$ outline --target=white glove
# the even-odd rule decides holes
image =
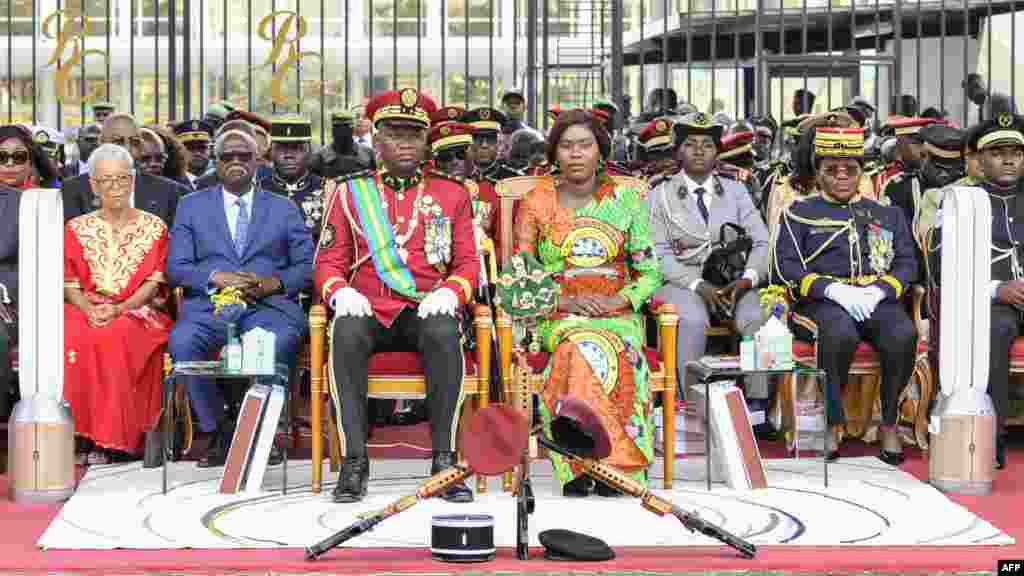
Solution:
[[[865,320],[870,317],[877,307],[885,298],[885,294],[883,290],[876,286],[870,286],[861,289],[863,294],[863,302],[866,308]]]
[[[372,308],[367,298],[359,292],[351,287],[344,287],[336,292],[332,297],[330,303],[335,312],[335,316],[353,316],[357,317],[368,316],[373,316]]]
[[[847,284],[835,282],[826,287],[825,296],[829,299],[843,307],[856,321],[861,322],[865,319],[864,312],[864,308],[860,301],[867,299],[862,294],[860,289]]]
[[[454,316],[459,304],[457,295],[450,289],[446,287],[442,287],[431,292],[420,304],[418,308],[418,316],[421,318],[426,318],[433,314],[445,314]]]

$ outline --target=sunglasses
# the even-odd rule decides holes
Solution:
[[[466,157],[466,150],[456,150],[454,151],[450,151],[442,152],[437,154],[437,161],[444,163],[449,162],[455,160],[464,160]]]
[[[224,152],[218,158],[220,162],[227,163],[239,162],[242,163],[248,163],[252,161],[253,157],[253,153],[249,152]]]
[[[15,165],[23,165],[29,162],[30,157],[28,151],[17,151],[12,153],[4,151],[0,151],[0,165],[12,164]]]

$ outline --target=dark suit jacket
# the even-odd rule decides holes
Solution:
[[[151,213],[161,218],[170,229],[172,227],[179,197],[187,194],[189,190],[176,182],[165,178],[146,175],[136,171],[134,198],[134,207]],[[86,174],[64,180],[61,188],[62,192],[65,221],[93,211],[98,208],[99,198],[92,192],[90,180]]]
[[[20,191],[15,189],[0,186],[0,284],[6,285],[11,302],[17,302],[18,284],[18,250],[19,228],[19,209]]]
[[[208,293],[208,283],[213,272],[247,272],[280,278],[287,294],[270,296],[261,303],[279,310],[300,333],[305,333],[306,318],[298,302],[298,293],[311,290],[314,249],[311,235],[298,206],[290,199],[257,188],[251,210],[249,234],[243,256],[238,256],[232,240],[225,211],[222,186],[218,185],[191,194],[181,199],[170,235],[171,240],[167,264],[167,273],[171,286],[183,286],[187,292],[180,319],[212,316],[213,310]]]

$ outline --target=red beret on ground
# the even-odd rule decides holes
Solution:
[[[529,441],[529,422],[520,411],[508,405],[500,404],[491,404],[486,408],[477,412],[463,430],[461,438],[462,451],[467,462],[476,473],[488,476],[501,474],[514,468],[520,461]]]

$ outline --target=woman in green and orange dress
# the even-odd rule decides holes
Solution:
[[[523,198],[516,217],[515,253],[528,252],[537,258],[562,286],[557,311],[540,323],[536,332],[543,350],[552,354],[544,373],[545,380],[540,411],[548,434],[552,415],[561,397],[571,396],[587,403],[601,419],[612,439],[612,452],[604,461],[644,483],[647,469],[653,460],[653,430],[648,368],[643,352],[645,334],[640,309],[661,284],[662,278],[649,231],[644,189],[618,184],[603,172],[610,146],[608,132],[588,113],[579,109],[561,113],[547,139],[547,159],[558,166],[558,175],[547,178]],[[585,496],[595,489],[594,482],[554,453],[550,456],[565,496]],[[595,487],[598,494],[608,496],[619,494],[613,488],[600,484]]]

